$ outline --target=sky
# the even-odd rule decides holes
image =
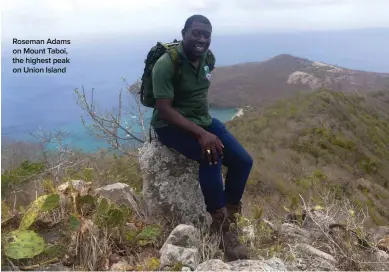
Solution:
[[[163,33],[180,33],[186,19],[193,14],[203,14],[209,18],[213,26],[213,34],[226,35],[239,33],[274,32],[285,32],[307,30],[336,30],[389,27],[389,0],[197,0],[193,1],[185,0],[57,0],[2,0],[2,38],[8,41],[15,37],[21,39],[41,38],[45,39],[49,37],[88,39],[88,37],[109,35],[157,35]]]

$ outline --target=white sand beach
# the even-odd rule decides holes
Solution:
[[[239,117],[243,115],[244,113],[243,109],[242,108],[238,108],[238,112],[231,118],[233,119],[237,117]]]

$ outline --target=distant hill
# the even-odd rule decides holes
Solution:
[[[342,203],[350,200],[355,205],[346,209],[366,208],[365,213],[371,218],[365,223],[381,225],[389,224],[389,92],[381,92],[359,95],[325,90],[321,90],[278,101],[274,104],[247,113],[227,123],[228,127],[254,157],[254,165],[249,181],[249,196],[257,196],[248,201],[260,201],[270,214],[283,212],[283,205],[289,207],[301,202],[299,195],[319,206],[328,205],[332,196]]]
[[[285,54],[282,54],[264,62],[246,63],[237,65],[218,67],[214,71],[209,95],[210,99],[210,104],[214,106],[229,107],[252,105],[260,105],[267,101],[273,101],[279,98],[286,97],[294,94],[298,91],[310,91],[321,88],[325,88],[339,91],[352,92],[364,92],[379,91],[385,89],[389,89],[389,74],[360,71],[352,70]]]

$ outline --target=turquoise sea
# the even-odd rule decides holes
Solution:
[[[58,129],[65,133],[66,137],[64,142],[73,148],[81,149],[85,152],[95,152],[102,148],[107,148],[110,146],[103,140],[99,139],[88,132],[83,125],[81,121],[77,122],[73,122],[63,126],[59,126]],[[215,108],[211,108],[210,111],[211,116],[216,118],[223,122],[226,122],[232,119],[238,110],[233,108],[227,109]],[[145,117],[146,124],[148,124],[151,116],[152,110],[147,110]],[[135,125],[132,126],[134,131],[140,132],[141,130],[140,126],[136,124],[136,120],[135,115],[133,120],[135,120]],[[128,141],[132,146],[140,143],[136,141]],[[147,137],[149,137],[149,125],[147,128]],[[120,133],[121,137],[125,134]],[[154,137],[154,134],[151,135]]]

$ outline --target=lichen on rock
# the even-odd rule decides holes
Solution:
[[[200,227],[209,227],[211,220],[210,216],[206,211],[203,195],[198,180],[198,172],[199,168],[198,163],[161,144],[158,140],[154,140],[150,143],[148,142],[140,149],[139,162],[143,177],[143,194],[148,210],[151,215],[172,219],[177,224],[191,224]]]

